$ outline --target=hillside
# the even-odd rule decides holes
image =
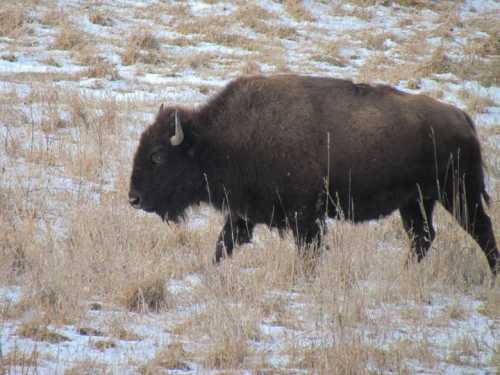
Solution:
[[[297,73],[352,79],[357,82],[387,83],[409,93],[422,93],[465,109],[475,121],[483,149],[492,204],[488,211],[500,243],[500,3],[495,0],[440,1],[424,0],[355,0],[347,1],[295,0],[223,1],[3,0],[0,9],[0,268],[0,374],[136,374],[187,373],[386,374],[493,374],[500,369],[500,279],[493,288],[488,267],[482,251],[441,207],[435,212],[437,237],[425,262],[405,268],[409,244],[398,213],[380,221],[357,225],[331,220],[325,241],[328,246],[315,270],[297,256],[291,232],[283,238],[263,226],[257,227],[253,243],[237,249],[234,258],[215,267],[211,261],[216,240],[223,223],[223,215],[206,206],[191,208],[184,223],[166,225],[158,217],[131,209],[127,197],[133,155],[142,131],[153,119],[161,104],[199,105],[239,75]]]

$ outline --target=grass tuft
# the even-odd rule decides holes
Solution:
[[[283,3],[284,8],[295,20],[300,21],[314,21],[315,19],[308,9],[307,9],[302,0],[284,0]]]
[[[159,350],[156,354],[152,361],[142,367],[140,371],[141,374],[151,374],[158,373],[161,369],[176,370],[189,371],[190,369],[187,363],[188,357],[188,353],[184,349],[183,345],[179,342],[174,342],[169,344],[164,348]]]
[[[93,10],[89,12],[89,19],[91,23],[103,26],[112,26],[113,22],[111,18],[105,12],[97,10]]]
[[[70,50],[80,46],[80,48],[85,44],[86,40],[83,32],[77,28],[74,24],[67,23],[61,25],[53,43],[51,47],[55,49],[66,50]]]
[[[23,30],[28,21],[28,19],[25,13],[25,9],[20,5],[8,4],[4,4],[0,10],[0,37],[5,36],[10,37],[14,37],[19,35]]]
[[[113,349],[117,347],[117,344],[112,340],[99,340],[92,343],[92,346],[98,350],[103,352],[109,349]]]
[[[15,347],[10,351],[0,356],[0,371],[5,374],[16,373],[20,369],[25,370],[27,374],[32,372],[28,371],[32,368],[38,368],[40,361],[40,354],[35,346],[31,352],[27,351],[20,350],[19,348]]]
[[[68,337],[50,330],[48,328],[44,323],[39,320],[33,320],[31,321],[23,322],[18,329],[17,334],[22,337],[30,338],[36,341],[45,341],[54,344],[60,343],[66,341],[71,341]]]
[[[171,300],[168,295],[168,292],[165,286],[165,281],[160,277],[153,277],[155,278],[150,278],[138,283],[135,283],[127,288],[123,297],[125,306],[131,311],[146,312],[144,311],[158,312],[167,307],[171,307],[170,304]]]

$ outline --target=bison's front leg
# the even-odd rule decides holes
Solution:
[[[298,252],[303,263],[304,270],[306,270],[306,274],[314,275],[322,250],[322,238],[325,233],[326,235],[326,228],[324,220],[319,219],[315,220],[311,220],[303,223],[301,227],[298,226],[294,231],[295,242],[298,248]]]
[[[321,248],[322,240],[322,236],[326,234],[326,227],[324,219],[317,218],[315,219],[304,220],[297,223],[293,229],[293,233],[297,247],[300,249],[303,249],[307,247],[317,249]]]
[[[240,217],[232,217],[229,214],[226,218],[224,226],[219,236],[216,246],[215,257],[214,261],[217,263],[226,255],[231,256],[233,252],[234,246],[249,242],[251,241],[254,225],[255,224]]]

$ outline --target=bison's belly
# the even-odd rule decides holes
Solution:
[[[339,198],[336,204],[331,204],[329,208],[329,216],[333,218],[340,217],[356,222],[360,222],[382,218],[389,215],[402,206],[406,202],[412,199],[417,199],[418,193],[416,186],[405,188],[400,187],[370,192],[369,191],[358,194],[339,193],[337,196],[343,198]]]

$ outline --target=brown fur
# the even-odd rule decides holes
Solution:
[[[400,208],[405,227],[412,239],[414,252],[419,260],[423,258],[434,235],[432,224],[432,208],[439,199],[450,212],[456,212],[455,201],[459,202],[465,215],[459,221],[477,241],[487,256],[491,268],[495,273],[499,257],[489,219],[483,210],[481,196],[485,194],[480,146],[471,120],[463,111],[425,96],[406,94],[388,86],[373,86],[330,78],[280,75],[272,77],[249,77],[236,79],[205,105],[197,109],[166,108],[160,111],[154,124],[143,134],[134,164],[131,187],[132,196],[140,195],[147,208],[167,218],[177,219],[186,207],[197,202],[206,201],[229,213],[217,247],[217,261],[226,252],[231,253],[234,244],[249,241],[255,224],[264,223],[281,229],[292,228],[298,243],[310,243],[319,239],[320,228],[325,216],[346,217],[354,222],[380,218]],[[174,147],[166,143],[173,130],[173,113],[179,109],[186,140],[179,146]],[[151,150],[160,147],[166,155],[165,165],[153,174],[149,161]],[[422,215],[421,205],[425,207],[426,217]]]

